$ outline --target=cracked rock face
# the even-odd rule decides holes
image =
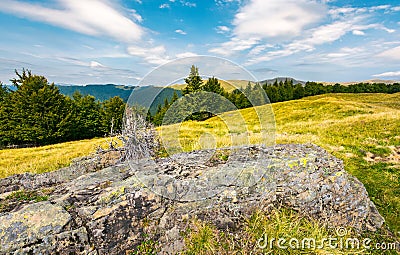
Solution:
[[[313,145],[295,145],[291,144],[272,147],[243,147],[236,150],[200,151],[179,154],[155,161],[143,160],[134,164],[123,163],[109,166],[100,158],[85,159],[72,165],[54,172],[37,175],[23,174],[0,180],[0,203],[7,203],[6,195],[15,190],[33,190],[52,189],[47,202],[24,202],[8,207],[0,213],[0,254],[125,254],[141,244],[147,236],[157,241],[163,254],[174,254],[184,248],[182,233],[188,226],[189,219],[196,218],[207,221],[222,229],[238,227],[239,218],[250,216],[255,210],[281,205],[298,211],[303,214],[327,222],[332,226],[351,226],[360,230],[374,230],[381,227],[384,221],[369,198],[364,186],[355,178],[345,172],[341,161],[328,154],[322,149]]]

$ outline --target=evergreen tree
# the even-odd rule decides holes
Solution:
[[[164,101],[164,108],[168,108],[169,106],[168,98],[165,98]]]
[[[199,75],[198,68],[193,65],[192,64],[190,73],[188,77],[188,78],[185,79],[185,83],[188,85],[183,89],[183,94],[185,95],[191,93],[196,92],[201,90],[203,83],[203,82],[200,76]]]
[[[109,134],[113,134],[118,133],[122,130],[122,126],[125,109],[126,105],[120,97],[116,96],[108,100],[104,101],[101,105],[101,112],[102,114],[101,119],[103,128],[103,132]]]
[[[305,93],[304,87],[299,83],[294,86],[293,95],[293,99],[300,99],[304,97]]]
[[[2,139],[0,143],[7,144],[28,144],[41,145],[63,141],[65,132],[63,124],[68,111],[66,105],[65,98],[54,84],[49,84],[46,78],[42,76],[32,75],[30,71],[23,70],[21,74],[16,71],[17,78],[11,80],[17,88],[16,92],[11,93],[7,99],[7,103],[1,107],[0,118],[2,122],[0,126],[0,135]]]
[[[10,92],[8,88],[0,81],[0,103],[5,100],[7,96],[8,96]]]
[[[68,121],[69,127],[69,132],[67,136],[69,140],[74,140],[85,139],[102,136],[106,133],[103,127],[103,123],[101,119],[101,105],[93,96],[89,95],[84,96],[77,91],[76,91],[73,96],[72,104]]]
[[[213,77],[211,78],[209,78],[207,82],[206,82],[202,88],[202,90],[209,92],[212,92],[220,95],[224,95],[226,94],[224,89],[222,87],[217,78]]]
[[[171,99],[171,105],[176,101],[179,99],[178,94],[176,92],[175,90]]]

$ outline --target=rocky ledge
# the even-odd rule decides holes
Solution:
[[[353,227],[361,231],[367,229],[373,231],[381,227],[384,221],[371,201],[362,183],[344,171],[342,162],[315,145],[297,145],[291,144],[272,147],[244,147],[232,149],[208,150],[177,154],[169,158],[131,162],[118,162],[118,152],[111,152],[74,162],[71,166],[54,172],[35,175],[28,174],[16,175],[0,180],[0,253],[7,254],[127,254],[143,242],[146,235],[159,243],[162,254],[174,254],[185,247],[181,232],[186,230],[189,221],[194,218],[210,222],[221,229],[235,228],[243,216],[249,216],[252,212],[280,206],[291,208],[306,216],[316,218],[333,226]],[[24,194],[32,198],[23,200]]]

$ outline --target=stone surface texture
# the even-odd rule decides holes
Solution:
[[[381,227],[384,221],[371,201],[362,183],[344,171],[342,162],[319,147],[311,144],[302,145],[290,144],[271,147],[254,146],[233,149],[209,150],[178,154],[168,158],[130,163],[103,159],[111,155],[100,155],[76,160],[71,166],[54,172],[35,175],[31,174],[16,175],[0,180],[0,203],[6,203],[8,195],[17,190],[51,190],[47,201],[35,202],[20,202],[4,208],[0,214],[0,254],[127,254],[144,241],[148,236],[157,241],[163,254],[175,254],[185,247],[181,233],[186,230],[189,220],[195,218],[207,221],[222,229],[235,228],[242,217],[248,216],[256,210],[282,206],[293,209],[307,216],[326,222],[331,226],[351,226],[360,230],[375,230]]]

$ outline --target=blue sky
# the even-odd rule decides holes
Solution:
[[[400,80],[400,2],[392,0],[341,1],[337,0],[129,0],[0,0],[1,39],[0,44],[0,80],[7,84],[14,75],[14,69],[29,68],[35,73],[46,76],[51,82],[79,84],[98,83],[137,84],[141,78],[154,68],[177,58],[204,55],[223,57],[245,67],[260,80],[281,76],[289,76],[300,80],[331,81],[337,82],[376,79]]]

